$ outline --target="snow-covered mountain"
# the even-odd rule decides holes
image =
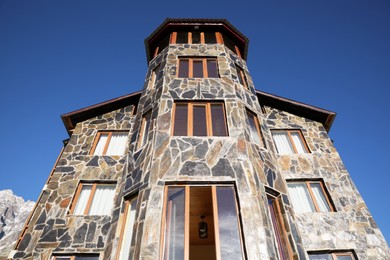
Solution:
[[[0,260],[8,255],[17,239],[19,234],[23,227],[35,203],[31,201],[24,202],[24,199],[13,194],[12,190],[4,190],[0,192]]]

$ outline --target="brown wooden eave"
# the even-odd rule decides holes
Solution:
[[[75,127],[77,123],[81,122],[99,115],[107,113],[127,106],[131,104],[138,104],[138,102],[142,92],[138,91],[133,93],[116,98],[103,102],[90,106],[65,114],[61,115],[62,120],[70,137],[72,131]]]
[[[257,96],[260,104],[285,111],[302,117],[316,121],[322,123],[327,131],[329,132],[334,120],[336,116],[336,113],[331,111],[320,108],[303,103],[271,94],[257,90],[256,89]]]

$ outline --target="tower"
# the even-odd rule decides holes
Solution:
[[[11,256],[15,259],[289,259],[386,259],[389,255],[387,244],[351,180],[327,133],[335,117],[333,112],[256,90],[247,67],[248,39],[224,19],[168,19],[145,40],[148,65],[147,75],[142,91],[65,114],[62,118],[70,137],[59,157]]]

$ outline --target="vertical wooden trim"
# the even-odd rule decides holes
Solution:
[[[235,50],[237,55],[241,58],[242,58],[241,53],[238,47],[235,45]]]
[[[225,108],[225,103],[223,102],[221,102],[222,109],[224,118],[225,130],[226,136],[229,136],[229,130],[228,126],[226,113]]]
[[[105,155],[107,151],[112,135],[112,132],[107,132],[107,138],[103,151],[103,155]]]
[[[177,32],[172,32],[170,42],[170,44],[176,44],[177,34]]]
[[[293,259],[293,252],[290,244],[288,238],[286,230],[284,223],[284,219],[283,219],[278,198],[274,198],[273,200],[275,203],[279,223],[280,223],[283,242],[283,243],[287,250],[287,258],[289,259]]]
[[[206,119],[207,136],[213,136],[212,123],[211,107],[211,103],[209,102],[205,104],[205,108],[206,116],[205,121]]]
[[[333,206],[329,199],[328,195],[325,189],[324,185],[322,181],[317,181],[319,182],[311,182],[314,183],[319,183],[324,197],[325,197],[327,203],[329,207],[331,212],[334,212],[335,211]]]
[[[72,203],[70,209],[69,214],[73,214],[74,213],[74,209],[78,201],[79,196],[81,192],[83,185],[84,184],[80,183],[76,191],[76,193],[72,201]]]
[[[193,134],[193,103],[189,103],[191,102],[187,103],[188,105],[188,112],[187,119],[188,117],[187,124],[187,134],[188,136],[192,136]]]
[[[97,186],[95,182],[92,187],[91,193],[89,198],[88,201],[87,205],[84,212],[84,215],[88,215],[88,213],[90,209],[92,202],[96,189]]]
[[[142,120],[140,132],[138,136],[138,140],[137,149],[140,149],[143,145],[143,140],[145,137],[145,126],[146,120],[145,116],[147,113],[144,116],[143,114]]]
[[[158,45],[155,49],[153,56],[154,59],[158,54],[159,52],[159,47]]]
[[[189,78],[193,78],[193,60],[194,60],[193,58],[189,58],[188,61],[188,76]]]
[[[312,202],[315,208],[316,212],[320,212],[319,207],[315,199],[315,197],[311,188],[310,181],[305,181],[306,186],[309,192],[311,199]]]
[[[205,44],[205,36],[204,32],[201,32],[200,35],[201,40],[201,44]]]
[[[174,136],[175,126],[176,128],[175,123],[176,109],[177,103],[175,102],[173,103],[172,114],[172,120],[171,127],[172,125],[171,130],[171,134],[169,135]]]
[[[185,245],[184,246],[185,250],[184,251],[184,260],[189,260],[189,238],[190,222],[189,224],[190,216],[190,186],[185,186],[185,228],[184,241]]]
[[[212,202],[213,208],[214,224],[215,242],[216,256],[216,260],[221,260],[220,244],[219,229],[218,213],[217,198],[216,187],[214,184],[212,187],[211,185],[212,191]]]
[[[203,78],[208,78],[208,74],[207,65],[208,59],[206,58],[202,58],[203,72]]]
[[[98,132],[94,140],[93,145],[90,151],[89,155],[93,155],[94,153],[99,140],[102,133],[103,132]]]
[[[220,32],[216,32],[216,39],[218,44],[223,44],[223,38]]]
[[[188,44],[192,44],[192,32],[188,32]]]
[[[125,205],[124,212],[122,215],[122,222],[120,226],[120,233],[117,250],[115,259],[118,260],[119,258],[122,246],[125,229],[127,220],[128,210],[130,204],[130,200],[126,200],[128,201],[125,201]]]
[[[160,259],[167,259],[167,255],[165,251],[166,246],[165,245],[170,241],[165,241],[165,238],[167,233],[169,229],[168,228],[170,227],[167,227],[169,222],[167,221],[166,220],[166,219],[168,212],[171,212],[171,203],[170,205],[166,205],[168,204],[168,186],[165,186],[164,189],[164,195],[162,217],[161,225],[160,244]],[[169,236],[167,236],[168,238],[169,240]]]

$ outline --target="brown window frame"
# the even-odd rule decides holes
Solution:
[[[148,86],[149,89],[154,89],[154,87],[156,83],[157,81],[158,83],[159,77],[158,79],[158,74],[160,71],[160,65],[157,65],[152,71],[149,79]]]
[[[246,109],[246,114],[248,122],[249,128],[250,128],[249,116],[251,116],[254,120],[255,125],[260,142],[261,143],[256,143],[259,145],[263,147],[265,147],[265,143],[264,139],[260,126],[260,122],[258,118],[257,114],[256,114],[247,108]],[[252,141],[254,141],[253,138],[251,130],[249,129],[251,136]]]
[[[330,198],[330,196],[322,180],[287,180],[287,183],[304,183],[308,192],[309,192],[310,199],[314,206],[315,210],[314,212],[321,213],[320,209],[317,202],[316,198],[312,190],[311,185],[312,184],[320,184],[321,190],[329,208],[329,212],[336,212],[335,208]],[[323,213],[325,213],[326,212],[322,212]]]
[[[249,90],[249,86],[245,71],[244,70],[242,67],[236,64],[236,69],[237,75],[240,85],[245,86],[243,87],[247,90]]]
[[[224,121],[225,125],[226,135],[217,137],[228,137],[229,133],[227,124],[225,106],[224,102],[175,102],[174,104],[172,120],[172,129],[171,136],[183,136],[181,135],[174,135],[175,128],[175,124],[176,106],[179,105],[183,105],[187,104],[187,135],[184,136],[194,136],[193,133],[193,124],[194,126],[193,118],[193,107],[196,106],[205,106],[206,116],[205,120],[206,124],[207,134],[206,136],[214,136],[213,133],[213,124],[211,108],[212,105],[216,105],[220,104],[222,108],[224,117]]]
[[[238,197],[237,193],[236,188],[233,184],[212,184],[208,185],[196,184],[191,185],[191,184],[186,185],[176,184],[171,185],[166,185],[164,188],[164,200],[163,209],[161,230],[160,241],[160,260],[166,260],[165,251],[165,247],[167,242],[165,240],[165,236],[168,229],[166,222],[166,216],[168,209],[166,198],[168,198],[168,189],[172,187],[184,187],[184,255],[184,260],[188,260],[189,258],[190,226],[189,228],[190,216],[190,187],[210,187],[212,195],[212,206],[214,226],[215,245],[216,255],[216,260],[221,260],[220,239],[218,214],[217,187],[232,187],[234,191],[235,206],[236,212],[238,229],[238,233],[240,240],[240,247],[242,255],[242,260],[247,259],[244,241],[243,236],[243,231],[242,227],[240,210],[238,202]]]
[[[76,206],[80,196],[83,186],[92,186],[91,193],[89,196],[87,204],[82,215],[79,216],[95,216],[93,215],[89,215],[88,213],[91,207],[95,194],[97,186],[109,185],[116,186],[116,183],[108,182],[110,183],[101,183],[93,182],[95,183],[85,182],[80,182],[78,186],[70,207],[69,214],[70,215],[74,215],[74,210]]]
[[[78,257],[97,257],[98,259],[100,258],[99,254],[93,254],[95,255],[88,254],[86,255],[60,255],[52,256],[51,260],[59,260],[57,259],[61,260],[61,258],[69,258],[69,260],[75,260],[77,256]]]
[[[110,143],[111,139],[113,133],[117,134],[118,133],[127,134],[128,136],[128,131],[121,131],[117,130],[119,131],[99,131],[96,136],[92,147],[90,151],[90,155],[94,155],[94,153],[99,142],[101,135],[105,135],[106,134],[108,135],[107,138],[102,155],[101,156],[107,155],[106,154],[107,150]],[[118,156],[122,156],[124,154],[118,154]]]
[[[147,144],[147,137],[152,127],[151,127],[153,122],[152,117],[152,111],[150,110],[144,114],[142,118],[142,121],[138,139],[137,148],[138,150]],[[145,130],[146,126],[148,126],[147,129],[146,128]],[[150,120],[149,121],[149,122],[146,121]],[[147,125],[148,124],[150,125]]]
[[[294,141],[291,135],[291,133],[298,133],[301,141],[305,150],[305,153],[310,153],[310,150],[302,133],[300,129],[271,129],[271,135],[275,132],[286,132],[290,143],[293,148],[294,151],[293,152],[294,154],[298,154],[298,152]],[[274,139],[273,139],[275,147],[279,154],[279,152],[277,146]]]
[[[200,34],[200,43],[193,43],[196,44],[208,44],[210,43],[206,43],[205,34],[205,32],[199,32]],[[192,33],[194,32],[190,31],[192,32],[187,32],[187,43],[178,43],[181,44],[193,44],[192,41]],[[176,44],[177,36],[177,32],[172,32],[171,36],[171,40],[170,43],[172,44]],[[216,43],[214,44],[218,44],[221,43],[220,38],[221,37],[217,35],[220,33],[216,32],[215,31],[215,35]]]
[[[179,57],[178,60],[177,71],[177,75],[175,75],[179,78],[220,78],[218,66],[218,61],[216,57]],[[202,67],[203,77],[194,77],[193,74],[193,65],[194,61],[202,61]],[[208,66],[208,61],[211,61],[216,63],[216,67],[217,75],[216,77],[209,77]],[[180,65],[184,60],[188,61],[188,75],[182,77],[178,74],[180,74]]]
[[[353,259],[351,260],[357,260],[357,259],[356,255],[352,252],[351,251],[345,252],[321,252],[312,251],[308,252],[308,254],[310,259],[310,255],[321,255],[326,254],[331,256],[333,260],[337,260],[337,257],[340,256],[349,256]]]

